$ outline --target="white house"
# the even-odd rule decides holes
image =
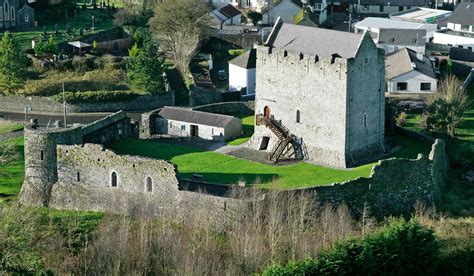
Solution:
[[[229,91],[240,91],[245,88],[245,95],[255,95],[256,77],[256,49],[251,49],[243,54],[229,61]]]
[[[154,124],[158,134],[181,137],[196,137],[207,140],[222,141],[237,137],[242,134],[242,123],[241,119],[231,116],[192,110],[190,109],[174,107],[163,107],[155,119]]]
[[[368,31],[378,47],[384,49],[387,54],[403,48],[409,48],[419,53],[425,54],[426,42],[430,41],[437,29],[437,25],[435,24],[421,23],[402,21],[384,18],[368,17],[354,25],[354,32],[359,33],[366,31]]]
[[[439,9],[435,9],[420,7],[409,9],[404,11],[390,14],[390,19],[412,22],[423,23],[437,23],[437,21],[449,17],[452,13],[451,11]]]
[[[440,44],[467,49],[474,52],[474,2],[461,2],[456,8],[452,14],[447,20],[447,28],[437,31],[434,35],[434,43]]]
[[[392,93],[433,93],[437,91],[437,79],[431,62],[428,57],[417,53],[415,51],[405,48],[386,56],[385,61],[385,68],[387,92]]]
[[[223,25],[240,25],[242,15],[240,11],[232,5],[231,4],[227,4],[210,12],[209,15],[215,20],[217,24],[216,24],[219,29],[222,29]]]
[[[428,7],[432,4],[430,0],[387,0],[349,0],[349,3],[352,4],[353,12],[357,13],[366,14],[382,15],[386,15],[418,7]]]

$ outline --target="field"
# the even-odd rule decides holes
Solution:
[[[7,145],[10,145],[14,147],[14,152],[18,153],[18,159],[2,164],[0,160],[0,203],[2,200],[2,198],[6,198],[16,196],[20,191],[24,176],[24,142],[23,137],[16,137],[18,138],[8,139],[10,140],[0,141],[0,157],[2,152],[1,148]]]
[[[146,141],[135,139],[124,139],[113,145],[111,149],[120,154],[138,155],[153,158],[168,160],[178,165],[178,177],[189,178],[194,174],[203,175],[205,180],[224,184],[235,184],[242,180],[249,184],[256,184],[260,187],[280,189],[289,189],[330,184],[334,182],[341,182],[361,177],[368,177],[374,163],[350,169],[337,169],[303,163],[281,166],[273,166],[237,158],[219,153],[206,151],[190,147],[165,144],[152,141]],[[416,141],[408,140],[404,137],[396,136],[395,142],[402,148],[392,156],[394,157],[415,158],[419,152],[425,153],[429,152],[429,146]]]
[[[254,119],[255,119],[253,115],[248,116],[244,115],[237,114],[236,116],[234,113],[234,116],[242,119],[242,125],[243,135],[240,137],[234,140],[229,142],[228,145],[230,145],[235,146],[240,145],[248,141],[252,135],[254,130]]]
[[[23,125],[19,123],[12,122],[6,121],[0,119],[0,135],[11,132],[17,131],[22,129],[23,127]]]

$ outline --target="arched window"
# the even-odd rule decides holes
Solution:
[[[26,24],[27,23],[29,22],[29,15],[27,14],[25,14],[25,20],[24,18]]]
[[[14,21],[15,19],[15,10],[14,6],[11,6],[11,20]]]
[[[152,178],[151,177],[147,177],[146,180],[146,191],[148,192],[152,192],[153,186],[152,182]]]
[[[44,153],[42,149],[40,152],[40,160],[43,160],[44,158]]]
[[[296,113],[296,123],[300,123],[300,110],[297,110]]]
[[[4,4],[4,14],[5,20],[9,20],[9,4],[10,3],[6,2]]]
[[[111,187],[117,187],[118,182],[117,177],[117,176],[116,172],[112,172],[111,177]]]
[[[363,124],[364,124],[364,128],[367,128],[367,113],[364,113]]]
[[[0,6],[0,20],[3,20],[4,16],[4,10],[3,6]]]

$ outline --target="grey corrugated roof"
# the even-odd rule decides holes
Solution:
[[[197,124],[210,126],[221,127],[226,127],[231,121],[231,120],[235,118],[231,116],[212,113],[197,111],[192,110],[183,108],[171,107],[164,107],[159,113],[160,116],[166,119]]]
[[[426,37],[426,30],[424,29],[413,30],[407,29],[380,29],[378,43],[383,43],[399,45],[412,46],[420,46],[425,45]]]
[[[243,54],[229,61],[229,63],[243,68],[249,69],[256,68],[256,50],[254,49],[249,49],[251,50],[247,51]]]
[[[465,25],[474,25],[474,2],[460,2],[454,11],[451,15],[448,20],[448,22],[453,23]]]
[[[390,6],[420,6],[418,7],[428,6],[430,2],[429,0],[360,0],[360,5],[379,5],[388,6],[390,3]],[[359,4],[359,0],[350,0],[351,5],[352,4]]]
[[[429,57],[423,56],[423,60],[419,60],[415,51],[407,48],[403,48],[398,51],[390,54],[386,56],[385,60],[385,64],[386,78],[389,79],[393,79],[393,78],[409,72],[413,70],[416,70],[432,78],[437,78],[433,68],[432,64],[428,58]]]
[[[463,49],[455,47],[452,47],[450,50],[450,55],[449,53],[450,59],[455,60],[470,62],[474,62],[474,52],[473,52],[468,49]]]
[[[287,51],[299,54],[300,53],[312,55],[316,55],[323,57],[331,56],[335,53],[344,58],[350,58],[355,57],[356,54],[363,37],[363,34],[358,34],[312,27],[283,23],[282,23],[280,18],[275,25],[269,38],[266,45],[270,47],[287,50]]]

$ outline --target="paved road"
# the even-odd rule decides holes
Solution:
[[[84,124],[89,123],[102,118],[112,113],[70,113],[67,117],[68,124],[79,123]],[[58,113],[28,113],[27,115],[28,119],[33,118],[38,120],[38,124],[43,125],[47,125],[49,121],[52,124],[55,120],[59,120],[63,121],[63,115]],[[13,121],[24,121],[25,117],[24,113],[6,112],[0,111],[0,118]],[[135,120],[140,120],[140,113],[134,113],[126,113],[129,117]]]

